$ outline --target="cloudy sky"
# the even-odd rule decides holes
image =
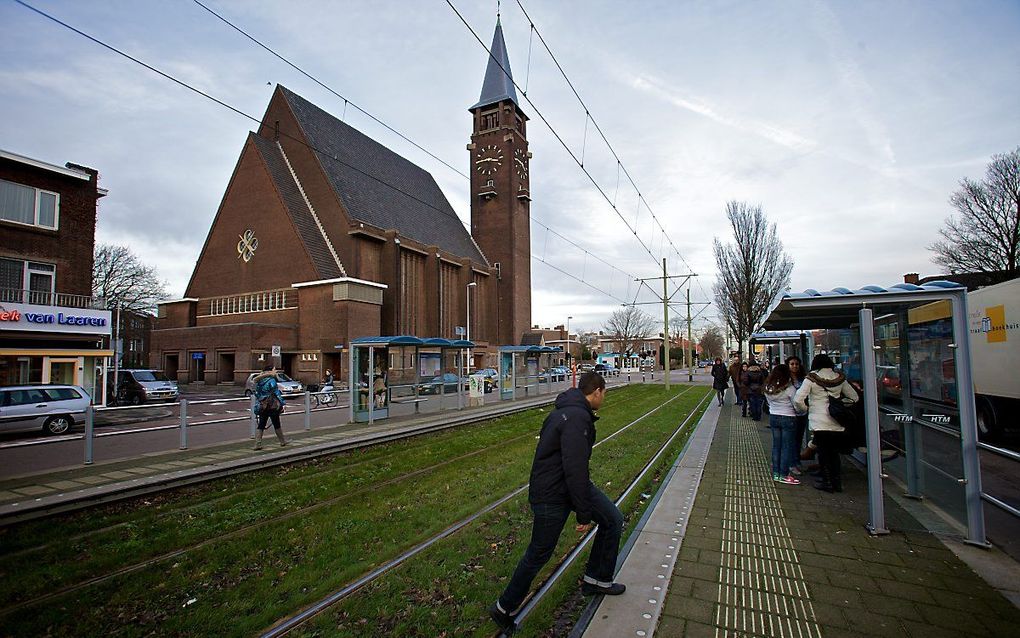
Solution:
[[[722,212],[728,199],[761,203],[794,260],[793,289],[896,283],[905,272],[935,273],[927,248],[950,209],[946,201],[961,177],[980,177],[991,155],[1017,148],[1020,136],[1020,2],[1003,1],[776,2],[521,1],[647,201],[646,208],[626,178],[617,179],[617,165],[514,0],[502,4],[502,19],[515,80],[528,90],[532,160],[532,217],[581,248],[568,244],[541,225],[533,225],[534,322],[549,326],[573,315],[572,327],[598,327],[607,314],[637,293],[631,277],[655,277],[660,256],[668,257],[671,271],[699,273],[691,298],[704,302],[714,279],[711,239],[730,235]],[[57,164],[69,161],[97,168],[110,195],[100,202],[98,241],[128,244],[166,279],[173,296],[181,295],[252,122],[147,70],[8,0],[0,4],[0,148]],[[487,54],[445,1],[202,1],[339,93],[466,173],[471,104],[478,100]],[[468,181],[379,126],[188,0],[25,1],[255,117],[261,117],[276,82],[292,89],[431,171],[464,221],[469,217]],[[496,1],[452,1],[488,45],[496,19]],[[612,201],[615,211],[555,137],[559,135]],[[658,230],[649,208],[667,230],[668,242]]]

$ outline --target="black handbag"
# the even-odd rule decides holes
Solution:
[[[828,411],[830,416],[838,423],[847,430],[853,429],[857,421],[856,416],[850,406],[846,405],[839,396],[834,397],[830,394],[828,398]]]

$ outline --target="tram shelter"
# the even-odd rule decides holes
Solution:
[[[542,394],[542,372],[554,365],[553,357],[563,353],[562,348],[546,346],[503,346],[499,347],[499,387],[501,400],[517,399],[518,393],[528,396]],[[551,392],[552,376],[546,374],[547,392]]]
[[[749,344],[751,351],[755,351],[755,346],[762,346],[762,356],[772,363],[777,356],[783,363],[788,356],[798,356],[805,364],[809,364],[813,353],[813,340],[810,331],[792,330],[786,331],[761,331],[752,334],[749,339]]]
[[[933,281],[920,286],[902,283],[885,288],[871,285],[858,289],[837,288],[823,292],[811,289],[798,293],[786,293],[775,303],[762,328],[772,331],[827,329],[843,331],[850,350],[843,367],[851,381],[858,372],[863,394],[867,446],[855,455],[866,464],[869,494],[869,520],[865,527],[873,534],[886,534],[883,477],[893,475],[905,486],[906,496],[929,501],[966,529],[965,542],[985,547],[986,542],[968,328],[966,288],[954,282]]]
[[[439,411],[445,409],[443,396],[454,393],[458,396],[457,409],[463,407],[463,372],[466,362],[465,351],[475,346],[471,341],[436,338],[424,339],[409,335],[393,336],[361,337],[351,340],[349,374],[350,422],[372,422],[389,417],[390,406],[397,404],[412,403],[417,414],[421,402],[428,400],[423,394],[438,394]]]

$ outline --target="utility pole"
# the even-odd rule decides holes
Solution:
[[[663,270],[663,275],[662,279],[663,293],[662,301],[663,305],[664,337],[663,343],[664,353],[664,381],[666,392],[669,393],[670,389],[670,346],[669,319],[669,312],[668,308],[669,296],[667,290],[668,277],[667,270],[666,258],[662,258]]]
[[[693,382],[693,353],[694,347],[692,341],[692,328],[690,292],[690,285],[688,281],[687,296],[687,307],[688,347],[690,351],[687,357],[688,359],[689,373],[688,371],[689,382]]]

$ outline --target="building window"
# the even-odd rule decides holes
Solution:
[[[499,125],[499,117],[498,110],[494,110],[492,111],[481,114],[481,126],[480,130],[485,130],[496,129]]]
[[[58,225],[59,209],[59,194],[52,192],[46,191],[4,180],[0,180],[0,219],[7,221],[51,229],[56,229]]]
[[[19,303],[41,304],[45,305],[51,303],[54,290],[55,276],[55,266],[51,264],[27,261],[0,258],[0,301]]]

